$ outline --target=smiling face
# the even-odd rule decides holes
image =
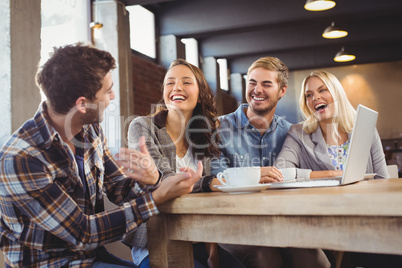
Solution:
[[[335,113],[334,101],[332,95],[327,87],[321,79],[313,76],[314,77],[310,77],[306,83],[305,90],[305,95],[306,103],[310,111],[317,119],[319,121],[323,123],[328,122],[332,122],[332,119]]]
[[[172,105],[177,108],[184,113],[185,112],[190,112],[192,113],[197,104],[199,95],[199,87],[195,76],[191,70],[187,67],[183,65],[178,65],[171,68],[167,73],[165,77],[163,95],[164,101],[170,111]]]
[[[252,112],[257,115],[264,116],[268,114],[272,111],[274,112],[278,101],[285,94],[287,86],[280,88],[278,81],[278,72],[269,70],[262,68],[256,68],[249,73],[248,78],[248,82],[246,92],[246,99]]]

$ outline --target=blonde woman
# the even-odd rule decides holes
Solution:
[[[283,146],[275,164],[279,168],[286,168],[295,167],[299,169],[311,170],[310,179],[325,177],[341,176],[347,156],[350,137],[353,127],[356,112],[349,101],[341,84],[337,78],[331,73],[324,71],[313,71],[303,80],[299,103],[301,112],[305,120],[301,123],[294,125],[290,128]],[[388,178],[389,176],[386,166],[385,157],[378,132],[376,130],[370,152],[370,156],[366,168],[366,173],[376,173],[375,178]]]

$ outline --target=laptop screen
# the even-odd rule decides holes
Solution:
[[[362,105],[359,105],[357,109],[357,114],[355,120],[354,126],[351,137],[350,142],[347,160],[342,179],[342,184],[346,184],[362,180],[364,179],[365,173],[370,151],[373,141],[376,124],[379,113]]]

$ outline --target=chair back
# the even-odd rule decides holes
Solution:
[[[389,171],[390,178],[398,178],[398,166],[396,165],[387,165],[388,173]]]

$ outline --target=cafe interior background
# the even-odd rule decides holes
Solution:
[[[34,77],[39,62],[44,63],[53,47],[80,41],[93,44],[112,53],[117,60],[118,66],[113,75],[116,99],[108,106],[103,124],[112,153],[117,152],[118,148],[126,145],[126,134],[128,125],[135,116],[148,114],[152,108],[162,98],[161,86],[164,75],[171,61],[179,57],[184,58],[202,69],[215,95],[219,114],[234,112],[240,102],[244,102],[245,75],[250,64],[262,56],[277,56],[290,68],[290,78],[286,95],[278,104],[276,112],[292,123],[296,123],[302,120],[298,107],[298,99],[303,78],[314,69],[323,69],[337,75],[354,107],[361,103],[379,112],[377,127],[382,141],[388,164],[396,164],[402,169],[402,0],[343,0],[325,1],[336,5],[331,8],[320,11],[307,10],[304,5],[314,0],[250,0],[76,0],[1,0],[0,5],[0,27],[2,34],[0,38],[0,93],[0,119],[2,123],[0,138],[1,145],[24,122],[33,116],[43,98],[35,84]],[[338,62],[333,59],[339,54],[355,56],[353,61]],[[346,37],[334,38],[331,34],[346,32]],[[331,38],[323,37],[324,33],[329,34]]]

